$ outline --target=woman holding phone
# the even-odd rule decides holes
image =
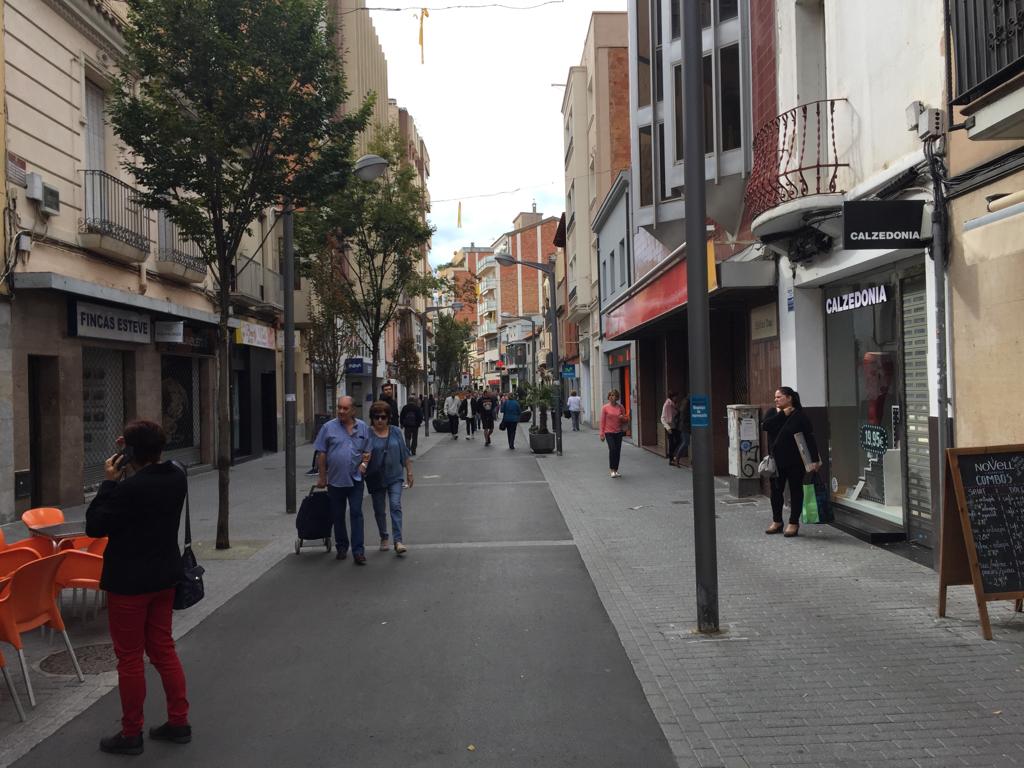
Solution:
[[[609,454],[609,477],[614,478],[620,478],[619,467],[624,426],[628,420],[624,408],[619,402],[620,394],[617,389],[613,389],[608,392],[606,404],[602,407],[600,422],[600,440],[607,443]]]

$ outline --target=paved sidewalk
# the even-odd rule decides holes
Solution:
[[[763,496],[748,505],[725,504],[725,483],[717,483],[717,538],[722,635],[715,639],[696,635],[693,526],[689,470],[671,470],[665,460],[633,446],[623,446],[620,480],[607,477],[607,453],[594,432],[565,433],[565,456],[539,462],[652,707],[682,768],[721,766],[1005,766],[1024,764],[1024,619],[1006,603],[991,604],[994,642],[982,640],[971,587],[953,588],[946,620],[936,618],[937,578],[933,571],[825,526],[804,526],[796,539],[763,535],[771,514]]]
[[[234,466],[231,472],[230,550],[217,551],[214,547],[217,510],[217,473],[212,471],[190,476],[191,512],[195,552],[205,571],[206,595],[203,601],[187,611],[174,613],[174,637],[181,638],[293,551],[295,539],[295,516],[284,514],[284,452],[280,452]],[[5,644],[2,649],[29,720],[20,724],[4,684],[0,680],[0,766],[8,765],[58,730],[116,686],[116,671],[87,675],[84,685],[74,677],[44,673],[38,665],[46,656],[65,650],[61,639],[35,631],[24,637],[38,706],[30,709],[15,651]],[[109,643],[106,610],[87,620],[70,613],[70,598],[64,597],[64,612],[69,635],[78,655],[87,655],[89,646]],[[316,480],[302,474],[309,468],[312,456],[311,443],[297,447],[297,492],[300,500]],[[420,436],[417,460],[448,434],[433,433],[428,437]],[[21,521],[3,526],[7,541],[15,541],[27,535]],[[84,519],[85,505],[64,509],[67,520]]]

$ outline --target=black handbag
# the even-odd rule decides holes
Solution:
[[[173,606],[173,610],[184,610],[194,605],[203,599],[205,592],[203,580],[204,568],[199,565],[191,547],[190,508],[188,491],[186,486],[185,517],[185,537],[182,555],[182,574],[176,584]],[[175,462],[176,466],[187,476],[187,472],[183,466]]]

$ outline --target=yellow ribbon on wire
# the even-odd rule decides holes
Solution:
[[[457,228],[462,228],[462,205],[459,201],[457,212]]]
[[[425,7],[421,9],[419,21],[419,45],[421,49],[421,64],[424,64],[424,19],[429,16],[429,10]]]

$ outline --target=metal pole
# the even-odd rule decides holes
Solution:
[[[423,380],[424,384],[423,395],[424,410],[429,412],[429,370],[427,344],[427,321],[428,315],[425,310],[422,315],[422,349],[424,370],[423,373]],[[424,413],[424,426],[425,436],[429,436],[429,425],[431,417],[429,413]]]
[[[942,515],[946,490],[945,483],[946,450],[951,445],[948,415],[948,393],[946,327],[946,309],[947,209],[939,163],[934,155],[935,145],[925,146],[933,182],[932,242],[931,247],[935,297],[935,335],[937,382],[937,439],[939,451],[938,503],[932,505],[938,518],[933,529],[938,533],[942,530]],[[933,547],[933,567],[938,570],[941,547],[937,545]]]
[[[537,367],[536,358],[536,324],[532,317],[529,320],[531,324],[531,365],[530,384],[536,386]],[[537,420],[536,411],[537,409],[533,409],[533,414],[532,422],[535,427]]]
[[[552,328],[552,348],[553,366],[555,370],[555,397],[556,405],[554,414],[556,439],[556,452],[560,457],[563,453],[561,414],[561,376],[560,363],[558,351],[559,347],[559,335],[557,321],[557,298],[555,282],[555,271],[553,266],[549,266],[545,271],[549,280],[549,294]]]
[[[699,404],[704,403],[704,418],[692,418],[691,435],[696,587],[698,630],[704,633],[719,632],[719,618],[712,432],[710,424],[711,402],[709,318],[707,285],[704,120],[703,45],[699,2],[683,2],[683,43],[685,90],[684,112],[685,140],[686,247],[688,304],[687,309],[691,414],[697,415]]]
[[[290,200],[284,204],[283,219],[283,273],[282,278],[284,285],[284,368],[285,462],[285,488],[286,498],[285,509],[287,514],[294,514],[296,510],[296,386],[294,351],[294,267],[293,210]]]

